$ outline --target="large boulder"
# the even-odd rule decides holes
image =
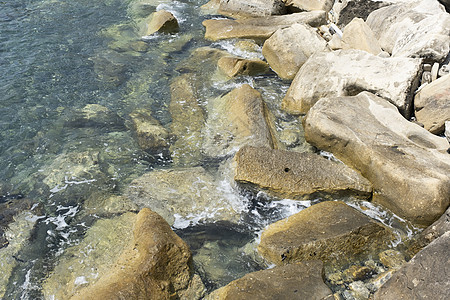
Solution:
[[[417,224],[428,225],[442,215],[449,205],[450,199],[450,157],[446,152],[448,145],[447,141],[430,133],[421,127],[404,119],[393,105],[381,98],[367,92],[363,92],[356,96],[344,97],[324,98],[317,102],[304,119],[305,137],[307,141],[320,149],[331,152],[349,166],[353,167],[372,183],[374,188],[373,201],[387,207],[395,213]]]
[[[206,299],[211,300],[258,299],[308,299],[315,300],[334,299],[332,292],[329,288],[323,281],[323,265],[321,261],[310,261],[280,266],[274,268],[250,273],[241,278],[234,281],[210,294]]]
[[[245,84],[221,97],[211,101],[207,122],[203,134],[204,138],[203,145],[203,153],[208,156],[213,157],[221,157],[232,154],[244,145],[248,145],[274,148],[274,143],[273,130],[270,125],[269,113],[260,93],[247,84]]]
[[[154,150],[167,147],[169,146],[169,132],[159,123],[160,122],[151,116],[151,111],[144,109],[134,110],[130,115],[130,117],[137,140],[140,147],[145,150]]]
[[[277,196],[294,199],[312,197],[319,195],[340,194],[349,194],[358,195],[368,198],[371,194],[372,189],[370,183],[364,178],[356,172],[343,164],[332,161],[313,153],[305,153],[293,152],[282,150],[275,150],[267,148],[245,146],[239,150],[235,157],[236,166],[234,178],[238,182],[254,184],[261,189],[264,189]]]
[[[125,194],[129,198],[140,207],[147,207],[158,213],[171,225],[176,227],[180,227],[180,222],[184,222],[188,224],[192,221],[215,221],[219,220],[236,221],[239,217],[239,206],[233,203],[236,199],[232,197],[225,197],[220,188],[220,184],[216,182],[214,177],[201,167],[195,167],[193,168],[186,168],[162,170],[156,170],[145,174],[131,182]]]
[[[232,56],[226,56],[218,59],[218,67],[229,77],[233,77],[241,75],[245,75],[254,76],[269,73],[270,71],[269,65],[265,62],[259,59],[246,59],[238,57]]]
[[[285,3],[287,10],[291,12],[308,11],[320,10],[325,11],[327,12],[331,10],[332,6],[333,6],[334,0],[286,0]]]
[[[445,122],[450,120],[450,74],[442,77],[425,86],[415,95],[414,102],[414,108],[417,121],[423,124],[425,129],[435,134],[443,134],[445,127]]]
[[[421,60],[409,58],[382,58],[360,50],[340,50],[331,52],[321,52],[313,54],[300,69],[293,81],[286,95],[283,100],[282,107],[290,113],[305,114],[320,98],[327,97],[355,95],[362,91],[370,91],[386,99],[395,105],[405,117],[409,117],[412,109],[412,95],[417,86],[421,69]]]
[[[326,23],[326,12],[322,11],[314,11],[312,12],[304,12],[286,15],[242,19],[238,20],[222,19],[217,19],[205,20],[202,24],[206,27],[205,38],[214,41],[223,39],[238,38],[249,38],[260,40],[264,40],[270,37],[277,29],[288,27],[296,23],[307,24],[314,27],[317,27]]]
[[[393,238],[392,231],[380,223],[376,222],[353,208],[340,201],[326,201],[314,205],[286,219],[281,220],[270,225],[263,231],[258,249],[261,255],[269,261],[278,265],[301,261],[314,260],[343,264],[361,255],[373,253],[377,250],[385,248]]]
[[[334,2],[333,8],[333,21],[340,26],[344,26],[351,22],[355,17],[360,18],[366,20],[370,13],[382,7],[398,2],[406,1],[408,0],[340,0]]]
[[[374,300],[396,300],[419,299],[429,299],[444,300],[450,298],[450,283],[448,273],[450,266],[450,258],[448,252],[450,245],[450,232],[447,232],[435,240],[421,251],[391,277],[374,295]]]
[[[197,94],[197,90],[193,83],[193,74],[186,73],[174,79],[170,86],[171,90],[171,100],[169,106],[169,111],[172,117],[172,122],[169,127],[176,140],[170,147],[172,158],[176,165],[190,166],[198,164],[201,159],[201,155],[200,150],[202,137],[201,136],[201,131],[204,125],[205,119],[205,113],[199,102],[199,97]]]
[[[160,10],[155,12],[146,20],[145,27],[144,35],[148,36],[157,32],[166,33],[175,33],[179,31],[179,25],[177,20],[173,14],[165,10]]]
[[[282,15],[286,13],[285,3],[281,0],[248,0],[244,1],[238,0],[220,0],[220,3],[218,12],[222,14],[228,15],[251,16],[261,16],[278,15]]]
[[[368,16],[367,21],[384,50],[390,53],[395,57],[420,57],[432,62],[436,61],[440,62],[446,57],[449,52],[450,36],[450,16],[445,10],[443,6],[436,0],[423,0],[419,1],[404,2],[381,8],[373,12]]]
[[[262,53],[273,70],[283,79],[293,79],[300,68],[313,53],[326,50],[326,41],[318,34],[316,30],[307,25],[301,24],[295,24],[287,28],[277,30],[270,38],[265,41],[262,49]]]
[[[369,26],[365,23],[363,19],[359,18],[355,18],[344,28],[342,38],[342,49],[356,49],[363,50],[370,53],[374,55],[379,55],[382,51],[381,46]]]

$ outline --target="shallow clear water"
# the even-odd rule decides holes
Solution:
[[[203,39],[202,20],[212,17],[201,13],[199,8],[206,0],[156,1],[149,11],[163,8],[173,12],[180,22],[180,32],[173,35],[157,35],[143,39],[136,32],[130,1],[120,0],[91,1],[17,0],[0,2],[0,204],[14,205],[26,202],[32,213],[13,234],[17,234],[35,224],[26,246],[11,258],[16,263],[7,282],[4,299],[42,299],[41,285],[67,247],[77,244],[91,225],[102,216],[84,210],[82,203],[103,194],[121,195],[132,180],[151,170],[172,167],[172,162],[167,153],[149,153],[140,149],[129,126],[129,113],[138,108],[147,108],[166,128],[172,120],[168,111],[171,81],[184,71],[176,67],[198,47],[209,46],[242,55],[248,55],[234,48],[231,41],[211,43]],[[261,260],[254,256],[254,244],[263,228],[270,223],[297,212],[311,205],[311,201],[283,200],[268,202],[265,194],[247,195],[227,186],[222,190],[224,197],[235,198],[244,212],[238,224],[217,223],[175,228],[179,234],[191,245],[197,269],[209,289],[221,286],[252,271],[267,267]],[[259,90],[275,117],[277,130],[299,126],[299,121],[282,113],[278,107],[289,85],[273,75],[254,77],[243,77],[228,81],[214,80],[197,82],[205,110],[210,98],[219,96],[244,83],[248,83]],[[87,124],[83,120],[82,109],[89,104],[101,104],[120,118],[120,122]],[[205,159],[200,162],[205,169],[215,171],[219,162]],[[204,257],[215,257],[216,261],[210,262],[206,268]],[[216,68],[204,63],[204,73]],[[126,47],[130,41],[134,44],[134,50]]]

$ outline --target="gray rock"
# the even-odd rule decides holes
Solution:
[[[236,0],[220,0],[219,13],[227,15],[252,16],[261,16],[278,15],[282,15],[286,13],[286,9],[284,1],[278,0],[248,0],[244,1]]]
[[[443,134],[445,127],[445,122],[450,120],[450,75],[446,75],[436,80],[422,88],[415,96],[414,101],[414,108],[417,121],[423,124],[425,129],[435,134]]]
[[[300,68],[313,53],[326,50],[326,42],[317,32],[317,31],[309,26],[301,24],[295,24],[287,28],[277,30],[270,38],[266,40],[262,49],[262,53],[273,70],[283,79],[293,79]]]
[[[439,3],[437,0],[423,0],[419,1],[405,2],[381,8],[371,13],[367,19],[367,23],[372,29],[384,50],[392,54],[393,57],[420,57],[432,62],[439,62],[443,60],[449,52],[450,36],[450,16]]]
[[[286,0],[286,6],[289,12],[310,11],[318,10],[322,10],[327,12],[331,10],[332,6],[333,6],[334,0]]]
[[[412,109],[412,94],[418,84],[421,63],[420,59],[402,58],[395,58],[385,59],[360,50],[341,50],[337,51],[314,53],[299,70],[282,102],[282,107],[290,113],[301,114],[307,113],[310,108],[322,97],[327,97],[351,95],[355,95],[362,91],[370,91],[388,100],[396,106],[404,116],[409,117]]]
[[[263,300],[276,299],[294,299],[329,300],[333,300],[332,292],[329,288],[323,281],[322,272],[323,274],[323,264],[319,261],[307,261],[309,262],[296,263],[265,270],[250,273],[242,277],[215,291],[205,299],[210,300],[259,299]]]
[[[343,164],[331,161],[316,154],[310,153],[303,153],[280,150],[275,150],[267,148],[259,148],[246,146],[240,149],[235,157],[236,167],[234,179],[239,182],[246,183],[250,183],[268,191],[276,196],[294,199],[313,197],[318,195],[343,194],[359,195],[359,196],[368,198],[371,194],[371,184],[357,173]]]
[[[333,13],[334,21],[340,26],[344,26],[351,22],[355,18],[361,18],[365,21],[371,12],[380,8],[392,4],[390,3],[400,2],[397,0],[354,0],[340,0],[334,2],[333,9]]]
[[[263,231],[258,249],[261,255],[269,261],[278,265],[307,260],[320,260],[343,265],[360,255],[367,255],[387,246],[393,238],[391,230],[379,223],[374,221],[353,208],[340,201],[326,201],[314,205],[286,219],[281,220],[270,225]]]
[[[313,27],[317,27],[326,23],[326,12],[322,11],[315,11],[311,12],[304,12],[285,15],[243,19],[238,20],[220,19],[205,20],[202,24],[206,27],[205,38],[214,41],[223,39],[238,38],[244,38],[260,40],[264,40],[270,37],[278,29],[288,27],[296,23],[307,24]]]
[[[160,122],[151,116],[151,111],[144,109],[140,109],[132,112],[130,116],[137,139],[139,145],[142,149],[147,150],[154,150],[162,148],[168,147],[169,143],[169,132],[159,123]]]
[[[450,202],[450,157],[446,152],[448,145],[445,139],[435,136],[416,124],[409,122],[400,115],[395,107],[387,101],[368,92],[363,92],[356,96],[348,97],[322,98],[309,112],[304,120],[305,137],[308,142],[320,149],[331,152],[338,158],[348,165],[353,167],[372,183],[374,188],[373,201],[387,207],[393,212],[417,224],[429,225],[443,214]]]
[[[374,295],[375,300],[391,300],[427,299],[444,300],[450,298],[450,283],[448,273],[450,266],[450,258],[448,254],[448,250],[450,246],[450,232],[447,232],[431,243],[421,251],[391,277]]]

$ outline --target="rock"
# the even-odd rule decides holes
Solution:
[[[301,24],[295,24],[287,28],[277,30],[271,37],[266,40],[262,49],[262,53],[273,70],[283,79],[293,79],[299,69],[312,54],[318,51],[326,51],[326,42],[314,29],[309,26]]]
[[[373,31],[381,46],[384,50],[392,54],[393,57],[420,57],[431,62],[439,62],[443,60],[449,52],[450,36],[450,16],[438,2],[437,0],[423,0],[421,1],[403,2],[386,7],[384,7],[372,12],[367,19],[367,23]]]
[[[450,283],[448,279],[448,271],[450,267],[450,261],[448,251],[450,244],[450,231],[446,233],[431,243],[421,251],[391,277],[374,295],[374,299],[386,300],[415,299],[448,299],[450,296]]]
[[[434,63],[431,69],[432,81],[435,81],[437,79],[438,75],[439,67],[439,63]]]
[[[444,134],[448,142],[450,143],[450,121],[446,121],[445,124],[445,130]]]
[[[382,264],[389,269],[397,269],[399,268],[406,263],[405,257],[404,256],[401,252],[391,249],[379,253],[379,257]]]
[[[168,33],[175,33],[179,31],[179,25],[177,20],[172,13],[165,10],[160,10],[153,13],[146,21],[146,29],[144,35],[148,36],[154,34],[155,32]]]
[[[171,133],[176,137],[175,143],[170,146],[170,149],[173,161],[177,165],[189,166],[198,164],[202,157],[200,152],[202,140],[201,131],[204,125],[205,119],[205,113],[199,102],[196,88],[193,85],[192,79],[193,75],[186,73],[174,79],[170,86],[171,90],[171,100],[169,106],[169,111],[172,117],[172,122],[170,126]]]
[[[351,22],[355,17],[360,18],[366,20],[370,13],[380,8],[391,4],[397,2],[402,2],[397,0],[340,0],[334,2],[333,9],[333,13],[334,21],[340,26],[344,26]]]
[[[244,1],[236,0],[220,0],[219,13],[227,15],[250,16],[261,16],[278,15],[282,15],[286,13],[286,10],[284,1],[278,0],[248,0]]]
[[[162,217],[148,209],[143,209],[136,217],[134,225],[132,241],[127,244],[125,249],[115,263],[111,264],[106,275],[99,277],[98,281],[77,292],[71,300],[84,299],[112,299],[116,298],[131,299],[142,299],[146,298],[161,299],[168,299],[172,297],[178,297],[178,293],[188,288],[193,275],[192,258],[188,247],[171,229]]]
[[[79,128],[90,127],[96,128],[100,127],[102,128],[106,128],[112,131],[115,130],[121,130],[125,129],[124,120],[117,115],[117,114],[106,107],[96,104],[89,104],[81,109],[76,110],[72,112],[65,124],[67,126]]]
[[[434,81],[423,88],[415,95],[414,102],[414,108],[417,121],[423,124],[425,129],[435,134],[443,134],[445,127],[445,122],[450,120],[450,74],[449,74]]]
[[[358,195],[366,198],[371,196],[371,184],[357,173],[343,164],[331,161],[316,154],[310,153],[303,153],[269,149],[270,148],[245,146],[239,150],[235,156],[236,166],[234,178],[237,181],[243,183],[250,183],[275,195],[284,198],[296,199],[305,198],[314,198],[320,195],[328,195],[345,194]]]
[[[329,42],[327,43],[328,47],[332,50],[338,50],[342,49],[343,45],[342,44],[342,39],[338,36],[340,35],[334,34]]]
[[[206,126],[203,133],[203,151],[205,155],[212,157],[221,157],[232,154],[244,145],[248,145],[272,148],[275,147],[273,134],[274,130],[270,125],[269,113],[260,93],[247,84],[245,84],[240,87],[233,90],[227,94],[210,102],[210,108]]]
[[[334,1],[332,0],[286,0],[286,5],[287,9],[289,12],[310,11],[320,10],[328,12],[330,11],[333,5]]]
[[[185,220],[189,224],[190,221],[215,221],[219,220],[236,221],[239,217],[237,210],[237,206],[233,204],[234,198],[230,197],[227,199],[221,191],[220,186],[210,174],[201,167],[187,168],[163,170],[156,170],[145,174],[131,182],[124,195],[129,198],[140,207],[148,207],[159,214],[171,225],[179,225],[175,222],[180,222]]]
[[[89,58],[93,62],[94,66],[94,70],[98,77],[103,83],[112,85],[113,86],[119,86],[125,82],[126,82],[129,77],[129,70],[127,66],[127,59],[124,55],[112,50],[106,51]]]
[[[134,110],[130,115],[131,120],[137,139],[138,143],[141,148],[145,150],[153,150],[168,147],[169,145],[169,133],[159,122],[159,121],[152,117],[150,110],[144,109]]]
[[[356,281],[349,284],[349,287],[351,291],[351,293],[356,300],[362,300],[369,299],[370,293],[370,292],[366,286],[365,286],[364,282],[360,281]]]
[[[360,91],[370,91],[389,101],[399,108],[400,112],[408,118],[412,109],[412,94],[418,84],[421,63],[420,59],[402,58],[393,58],[387,59],[378,57],[361,50],[342,50],[338,51],[314,53],[299,70],[282,102],[282,107],[290,113],[301,114],[307,113],[310,108],[321,98],[326,97],[357,95]]]
[[[358,256],[384,248],[393,238],[392,232],[385,226],[374,221],[341,201],[326,201],[311,206],[288,218],[271,224],[263,231],[258,249],[261,255],[269,261],[278,265],[301,261],[318,259],[323,261],[344,264]]]
[[[325,299],[332,300],[332,292],[329,288],[323,281],[322,272],[323,274],[323,266],[321,261],[309,261],[281,266],[270,269],[250,273],[242,277],[215,291],[205,299],[210,300],[243,299],[315,299],[320,300]]]
[[[148,16],[152,13],[154,12],[158,5],[168,3],[169,3],[173,0],[131,0],[127,10],[128,15],[132,18],[135,19],[144,18]]]
[[[439,77],[442,77],[450,73],[450,69],[448,64],[444,64],[446,65],[441,65],[443,66],[439,69],[438,74]]]
[[[342,44],[342,49],[356,49],[363,50],[372,54],[377,55],[382,52],[381,46],[369,26],[365,23],[363,19],[359,18],[355,18],[343,29]]]
[[[317,102],[304,119],[305,137],[308,142],[320,149],[331,152],[338,158],[348,165],[353,167],[372,183],[374,188],[373,201],[386,207],[398,215],[418,224],[429,225],[444,213],[450,202],[450,158],[446,152],[448,145],[445,140],[430,133],[419,126],[408,121],[401,116],[393,105],[381,98],[367,92],[363,92],[356,96],[328,98],[323,98]]]
[[[88,199],[84,202],[83,207],[83,213],[100,216],[108,216],[116,214],[122,214],[128,212],[135,212],[139,211],[139,210],[136,204],[132,202],[129,198],[122,196],[106,194],[102,192],[100,193],[94,193],[90,195]]]
[[[227,51],[221,50],[215,48],[207,47],[201,47],[195,49],[188,58],[177,65],[176,70],[181,73],[192,73],[199,74],[210,73],[215,72],[217,64],[219,59],[231,55]],[[190,75],[186,77],[194,77]]]
[[[218,62],[218,67],[225,73],[230,77],[234,77],[240,75],[245,75],[254,76],[268,73],[270,70],[269,65],[265,62],[261,60],[257,59],[246,59],[237,57],[227,56],[219,59]]]
[[[445,7],[448,13],[449,11],[450,13],[450,0],[439,0],[440,3],[445,6]]]
[[[311,12],[304,12],[286,15],[243,19],[238,20],[222,19],[205,20],[202,24],[206,27],[205,38],[214,41],[223,39],[238,38],[244,38],[260,40],[264,40],[270,37],[277,29],[288,27],[296,23],[307,24],[313,27],[317,27],[326,23],[326,13],[323,11],[315,11]]]
[[[31,208],[31,201],[21,195],[12,196],[7,193],[5,194],[0,194],[0,249],[8,246],[9,243],[7,234],[6,233],[10,224],[15,221],[15,216],[22,212]]]

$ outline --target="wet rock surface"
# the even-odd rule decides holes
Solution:
[[[131,112],[130,116],[134,131],[135,131],[138,143],[141,148],[145,150],[154,150],[168,147],[169,143],[169,132],[161,125],[159,121],[152,117],[151,111],[143,109]]]
[[[304,262],[275,267],[271,269],[250,273],[241,278],[230,283],[224,287],[217,290],[205,298],[209,300],[242,299],[315,299],[333,299],[331,291],[323,281],[322,275],[323,271],[323,266],[321,261],[309,261]]]
[[[369,197],[371,194],[371,184],[364,178],[354,171],[343,164],[331,161],[316,154],[310,153],[302,153],[245,146],[239,150],[235,156],[236,166],[234,178],[237,182],[255,184],[260,189],[267,190],[271,193],[279,197],[284,197],[292,199],[307,198],[313,198],[319,195],[332,195],[343,194],[358,195],[362,197]]]
[[[321,260],[325,262],[331,261],[344,264],[358,256],[387,246],[393,238],[392,232],[385,226],[372,220],[366,216],[342,202],[336,201],[326,201],[312,206],[288,218],[269,225],[262,233],[261,242],[258,247],[259,252],[264,258],[277,265],[308,260]]]
[[[159,10],[151,15],[146,26],[145,35],[149,36],[150,35],[156,32],[167,33],[174,33],[179,31],[179,25],[177,20],[173,14],[165,10]]]
[[[326,50],[326,43],[324,39],[316,33],[318,32],[309,26],[301,24],[295,24],[287,28],[277,30],[270,38],[265,41],[262,51],[265,58],[273,70],[283,79],[293,79],[298,71],[298,70],[313,53]]]
[[[450,120],[450,75],[446,75],[434,81],[422,89],[415,95],[414,102],[414,108],[417,121],[423,124],[425,129],[435,134],[443,134],[445,127],[445,122]]]
[[[449,205],[450,185],[450,159],[446,151],[448,147],[447,141],[430,133],[416,124],[410,123],[402,117],[394,106],[385,100],[366,91],[356,96],[350,97],[323,98],[310,110],[304,122],[306,140],[317,147],[331,152],[344,162],[356,169],[374,185],[373,201],[383,205],[398,214],[418,224],[429,225],[443,214]]]
[[[411,115],[412,105],[412,94],[418,84],[421,67],[419,59],[403,58],[393,58],[387,59],[375,56],[360,50],[339,50],[337,51],[316,53],[309,58],[296,75],[282,103],[284,109],[291,113],[304,114],[322,97],[355,95],[362,91],[370,91],[388,100],[399,108],[400,112],[407,117]]]
[[[450,232],[447,232],[434,241],[418,253],[406,264],[391,277],[374,295],[374,299],[381,299],[385,300],[396,299],[447,299],[450,295],[450,283],[448,280],[448,272],[450,265],[450,260],[448,254],[448,249],[450,245]]]
[[[261,60],[253,59],[247,59],[236,57],[229,56],[225,56],[218,60],[218,66],[227,76],[232,77],[243,75],[255,76],[263,74],[269,73],[270,71],[269,65],[265,62]]]

